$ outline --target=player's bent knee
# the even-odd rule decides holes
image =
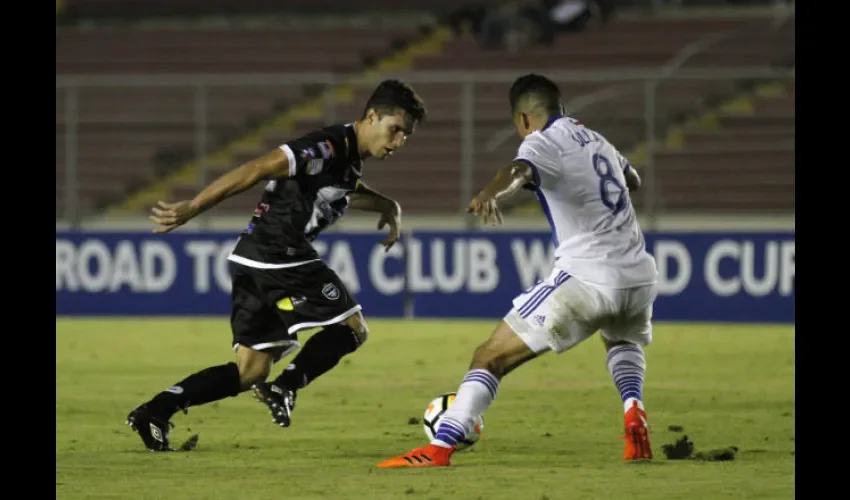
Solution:
[[[264,381],[269,376],[273,362],[273,358],[271,354],[261,351],[254,350],[240,345],[237,350],[237,366],[240,376],[240,381],[243,391],[258,382]]]
[[[471,369],[486,369],[500,379],[521,365],[548,350],[548,348],[542,348],[534,351],[516,332],[509,324],[503,321],[498,325],[489,339],[477,347],[473,355]]]
[[[509,363],[508,357],[502,352],[488,341],[478,346],[473,353],[472,369],[484,369],[488,371],[498,378],[501,378],[507,371]]]
[[[615,341],[609,340],[603,337],[601,337],[606,350],[610,350],[614,347],[624,345],[633,345],[633,343],[628,341],[619,340]]]
[[[351,329],[358,342],[358,347],[365,343],[368,338],[369,331],[368,326],[362,314],[358,312],[345,320],[344,324]]]
[[[240,377],[240,382],[243,388],[246,389],[252,385],[259,382],[265,381],[269,376],[272,363],[270,357],[267,363],[255,363],[244,365],[238,365]]]

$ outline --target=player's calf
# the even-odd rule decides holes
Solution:
[[[459,386],[455,400],[450,408],[441,420],[441,424],[432,443],[439,446],[453,446],[469,432],[474,424],[474,418],[484,412],[494,401],[502,377],[528,360],[536,356],[516,334],[510,326],[503,321],[496,328],[489,339],[475,349],[470,368]]]
[[[334,368],[342,358],[358,349],[367,340],[368,330],[359,312],[344,322],[327,326],[312,336],[296,356],[273,383],[279,387],[295,391],[305,387],[320,376]]]
[[[437,446],[452,447],[468,433],[474,424],[474,418],[484,412],[494,401],[502,377],[526,361],[536,356],[505,322],[500,322],[489,339],[474,350],[470,368],[459,386],[456,399],[441,420],[440,426],[432,443]]]
[[[509,373],[529,360],[534,359],[538,354],[533,351],[521,340],[507,323],[501,322],[490,338],[475,349],[470,366],[470,370],[485,370],[499,380]]]
[[[502,321],[496,328],[489,339],[475,350],[469,370],[462,380],[453,403],[442,417],[435,436],[428,446],[415,449],[402,456],[392,458],[377,465],[381,468],[400,467],[422,467],[447,466],[451,464],[450,457],[457,445],[473,428],[476,417],[484,413],[494,401],[502,377],[525,362],[537,356],[514,331],[508,324]]]
[[[155,451],[171,451],[167,432],[171,425],[170,419],[176,412],[234,396],[246,390],[257,380],[263,380],[267,377],[271,363],[271,355],[240,346],[237,350],[237,362],[207,368],[191,375],[156,395],[152,399],[133,410],[127,417],[127,424],[137,432],[148,449]]]
[[[269,407],[274,422],[283,427],[291,426],[291,414],[294,409],[297,391],[305,387],[314,380],[336,366],[342,358],[358,349],[368,338],[368,328],[361,314],[356,313],[341,323],[327,326],[312,336],[297,355],[274,381],[270,383],[261,382],[254,384],[253,389],[256,399]]]
[[[344,324],[350,328],[357,340],[357,349],[365,343],[368,338],[369,331],[368,326],[362,314],[358,313],[351,316],[345,320]]]
[[[273,359],[270,353],[255,350],[239,345],[236,351],[237,366],[239,374],[241,392],[251,388],[255,384],[266,380],[270,373]]]

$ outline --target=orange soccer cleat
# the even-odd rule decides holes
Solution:
[[[635,401],[625,414],[624,418],[625,434],[624,438],[626,442],[623,456],[625,460],[633,460],[652,459],[652,454],[649,436],[646,412],[637,405],[639,404]]]
[[[421,467],[438,467],[451,465],[450,458],[456,447],[446,448],[430,444],[424,447],[415,449],[401,456],[391,458],[377,464],[377,468]]]

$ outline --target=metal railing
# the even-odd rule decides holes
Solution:
[[[654,203],[657,198],[657,183],[655,182],[654,153],[656,134],[655,101],[659,86],[696,56],[718,44],[753,35],[751,29],[710,33],[703,37],[685,45],[665,63],[661,66],[659,77],[647,79],[642,88],[645,101],[645,134],[644,143],[647,150],[647,159],[644,167],[647,173],[646,180],[649,188],[644,191],[644,208],[651,218],[656,212]],[[612,85],[573,98],[565,103],[564,107],[567,114],[577,116],[587,108],[620,98],[642,90],[637,86]],[[515,134],[515,126],[507,125],[492,135],[485,144],[484,150],[488,153],[496,151]],[[774,34],[780,29],[783,23],[794,17],[793,7],[783,1],[775,2],[778,8],[775,12],[774,21],[770,29]],[[668,2],[653,0],[653,7],[661,7],[665,4],[680,4],[681,2]]]
[[[80,135],[89,125],[92,113],[109,113],[116,126],[133,122],[140,107],[129,106],[124,113],[113,100],[108,110],[90,108],[86,105],[97,101],[87,94],[107,88],[116,89],[144,88],[150,90],[150,106],[154,106],[158,98],[156,89],[184,89],[187,113],[183,125],[193,129],[194,160],[199,167],[198,185],[205,183],[209,178],[207,165],[211,154],[215,152],[212,126],[220,102],[217,93],[221,88],[256,89],[263,87],[274,90],[295,85],[324,86],[324,114],[318,120],[328,123],[355,118],[353,108],[336,103],[332,89],[335,84],[344,83],[363,90],[371,88],[379,81],[378,77],[344,77],[328,73],[294,74],[190,75],[57,76],[57,134],[61,118],[63,151],[57,151],[57,179],[64,179],[61,191],[63,211],[56,216],[76,227],[92,213],[81,205],[80,191],[98,180],[80,177],[80,171],[86,170],[91,144],[88,153],[81,148]],[[396,73],[388,76],[400,78],[420,88],[420,93],[431,109],[430,122],[421,128],[455,127],[460,137],[457,203],[461,207],[471,198],[476,180],[476,165],[486,161],[509,161],[507,156],[498,158],[499,148],[491,143],[478,144],[479,127],[497,131],[507,122],[508,111],[500,112],[501,120],[480,114],[491,106],[505,107],[504,96],[507,87],[524,70],[506,71],[440,71]],[[670,89],[676,89],[676,82],[743,80],[765,80],[794,77],[793,71],[769,67],[691,69],[668,66],[656,69],[621,69],[614,71],[552,71],[545,74],[560,84],[599,84],[602,88],[570,102],[568,107],[592,127],[607,135],[604,126],[595,126],[594,119],[582,117],[582,111],[590,110],[622,91],[615,89],[617,83],[642,86],[644,90],[644,141],[648,144],[656,143],[656,112],[660,81],[671,82]],[[651,147],[644,167],[646,183],[653,184],[654,173]],[[647,189],[644,211],[656,206],[657,196],[653,189]],[[358,114],[362,102],[351,103]]]
[[[720,42],[725,41],[737,35],[742,35],[746,33],[727,33],[712,33],[696,41],[686,45],[666,63],[661,66],[661,75],[669,75],[682,67],[690,59],[702,51]],[[574,98],[563,105],[567,114],[577,114],[587,107],[620,97],[627,93],[631,93],[637,90],[633,87],[612,86],[603,88]],[[515,130],[513,126],[507,126],[493,135],[486,143],[485,151],[491,152],[496,150],[513,135]],[[667,76],[662,76],[663,80]]]

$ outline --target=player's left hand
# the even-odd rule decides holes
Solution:
[[[377,227],[378,230],[382,230],[385,226],[389,226],[389,236],[380,243],[385,247],[385,252],[389,251],[399,239],[401,224],[401,213],[396,203],[396,205],[393,210],[383,212],[379,220]]]
[[[156,206],[152,208],[152,214],[149,218],[158,225],[153,230],[154,233],[167,233],[191,220],[199,212],[192,206],[189,200],[172,203],[168,203],[163,201],[159,201]]]
[[[483,199],[476,196],[469,204],[467,208],[467,212],[481,217],[484,225],[489,223],[494,226],[503,224],[502,215],[495,200],[493,199]]]

